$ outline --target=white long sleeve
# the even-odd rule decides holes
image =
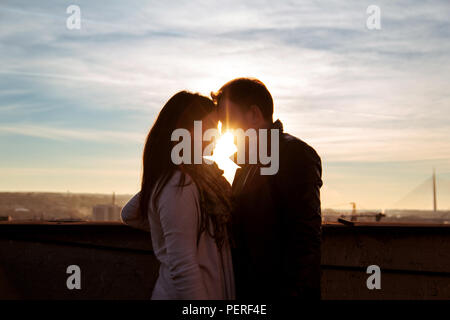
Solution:
[[[155,255],[160,262],[159,275],[152,293],[152,299],[162,300],[181,299],[234,299],[234,280],[230,250],[227,244],[220,253],[213,238],[207,233],[203,233],[198,241],[197,237],[200,213],[199,196],[197,188],[189,176],[186,176],[185,186],[179,187],[180,172],[176,171],[163,188],[156,203],[156,208],[149,205],[147,217],[143,217],[139,211],[139,192],[130,200],[122,210],[122,221],[131,226],[142,230],[151,231],[152,246]]]
[[[207,299],[208,295],[205,287],[198,260],[197,234],[200,209],[198,203],[198,192],[194,182],[181,188],[176,185],[168,184],[163,190],[158,202],[158,210],[165,246],[167,258],[166,260],[168,267],[170,277],[177,292],[178,299]]]

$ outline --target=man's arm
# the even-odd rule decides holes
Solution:
[[[321,223],[320,188],[322,184],[321,175],[321,159],[312,148],[298,140],[289,141],[280,157],[280,167],[277,181],[281,199],[283,227],[286,232],[285,237],[286,245],[283,260],[286,273],[285,282],[288,295],[308,299],[320,299],[320,273],[321,251]]]

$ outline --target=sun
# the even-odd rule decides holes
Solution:
[[[219,120],[218,129],[220,136],[217,141],[213,150],[212,156],[205,156],[206,159],[214,161],[220,169],[224,171],[223,175],[228,182],[232,185],[236,171],[240,167],[229,158],[237,152],[237,147],[234,143],[234,134],[229,130],[222,134],[222,124]]]

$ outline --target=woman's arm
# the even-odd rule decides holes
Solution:
[[[167,184],[160,197],[158,205],[159,214],[167,251],[170,275],[176,289],[179,299],[207,299],[208,297],[203,281],[198,261],[197,250],[197,243],[198,221],[200,211],[198,201],[198,192],[194,182],[182,187]]]
[[[145,231],[150,232],[150,229],[147,215],[143,216],[140,211],[139,207],[140,197],[140,192],[139,192],[129,200],[122,210],[121,214],[122,222],[132,227],[140,229]]]

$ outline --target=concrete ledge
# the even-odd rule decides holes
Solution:
[[[159,265],[152,251],[150,234],[119,223],[79,222],[74,223],[22,222],[0,222],[0,299],[149,299],[157,275]],[[324,299],[450,299],[450,227],[439,225],[400,225],[373,223],[357,224],[351,227],[338,224],[327,224],[323,225],[322,266],[322,294]],[[382,290],[368,290],[366,286],[366,267],[372,264],[380,266],[382,273]],[[66,286],[66,268],[73,264],[80,266],[82,273],[82,290],[68,290]]]

